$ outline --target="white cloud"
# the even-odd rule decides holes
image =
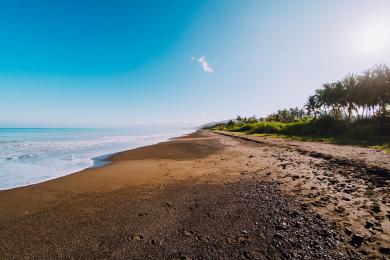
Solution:
[[[214,70],[207,61],[205,57],[203,56],[197,59],[198,62],[201,66],[205,72],[209,72],[210,73],[214,72]],[[195,57],[191,57],[191,61],[194,61],[195,59]]]

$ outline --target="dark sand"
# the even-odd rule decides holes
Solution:
[[[203,131],[167,142],[123,152],[112,157],[112,163],[101,168],[89,169],[57,179],[34,185],[0,192],[0,259],[20,258],[43,259],[95,259],[99,258],[130,259],[289,259],[344,259],[365,257],[369,254],[386,256],[388,245],[387,176],[367,178],[360,170],[374,168],[373,161],[369,166],[363,161],[348,163],[340,161],[341,155],[337,154],[339,162],[306,150],[306,145],[285,143],[281,145],[272,140],[252,142]],[[351,236],[343,232],[346,227],[365,235],[365,241],[359,246],[350,244]],[[368,218],[374,222],[374,226],[367,229],[363,226]],[[372,212],[373,200],[380,206],[380,212]],[[347,195],[351,197],[349,201],[341,199]],[[343,208],[342,213],[335,212],[339,207]],[[329,183],[331,178],[336,179],[336,183]],[[385,164],[388,160],[380,154]]]

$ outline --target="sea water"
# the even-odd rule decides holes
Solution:
[[[184,129],[169,127],[139,127],[130,129],[55,129],[0,128],[0,190],[23,186],[44,181],[66,175],[89,167],[103,165],[101,159],[106,155],[142,146],[160,142],[176,136],[191,132],[193,129]]]

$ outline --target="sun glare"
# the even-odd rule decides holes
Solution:
[[[390,22],[387,26],[384,22],[378,22],[376,23],[370,23],[365,25],[358,28],[357,32],[358,36],[354,38],[356,49],[360,52],[372,54],[377,53],[383,53],[390,50]]]

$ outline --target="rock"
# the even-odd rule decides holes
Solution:
[[[378,203],[374,203],[371,208],[373,212],[378,213],[381,211],[380,205]]]
[[[320,231],[320,235],[323,237],[329,237],[331,234],[331,232],[327,231],[329,230],[323,229]]]
[[[156,238],[152,239],[151,239],[150,243],[153,245],[162,245],[162,241],[159,239],[154,239]]]
[[[370,243],[373,243],[378,240],[377,239],[375,236],[370,236],[372,237],[369,237],[365,240]]]
[[[300,228],[302,225],[302,223],[298,221],[298,223],[297,221],[294,225],[295,228]]]
[[[236,240],[241,243],[245,243],[250,240],[248,235],[241,235],[239,236],[238,236]]]
[[[186,230],[183,231],[185,232],[183,232],[185,236],[191,236],[192,234],[192,233]]]
[[[294,175],[291,177],[293,181],[294,181],[300,178],[300,176],[296,175]]]
[[[299,216],[300,215],[298,211],[294,210],[293,210],[290,215],[291,217],[295,218]]]
[[[138,241],[143,239],[143,235],[141,234],[135,234],[131,236],[131,240]]]
[[[374,218],[378,221],[382,221],[386,218],[383,216],[379,215],[375,215],[375,217]]]
[[[282,233],[278,232],[277,231],[274,235],[275,238],[282,239],[284,238],[284,235]]]
[[[286,223],[285,222],[281,222],[283,223],[277,224],[275,225],[275,229],[278,230],[286,230],[288,228]]]
[[[244,259],[253,259],[252,255],[250,254],[252,253],[247,252],[243,252],[243,254],[242,254]]]
[[[351,242],[351,244],[359,247],[364,241],[364,236],[360,234],[357,234],[357,233],[353,235]]]
[[[345,230],[344,230],[347,235],[352,235],[353,232],[352,231],[350,228],[346,227]]]
[[[358,251],[363,255],[367,256],[369,253],[368,251],[363,249],[363,250]]]
[[[369,229],[370,228],[374,226],[374,223],[372,221],[368,220],[367,219],[365,226],[365,228]]]
[[[345,201],[351,201],[351,199],[347,197],[343,196],[341,199]]]
[[[381,254],[383,254],[390,255],[390,248],[388,247],[381,247],[378,249]]]
[[[380,232],[383,232],[383,228],[380,226],[374,226],[373,229]]]

